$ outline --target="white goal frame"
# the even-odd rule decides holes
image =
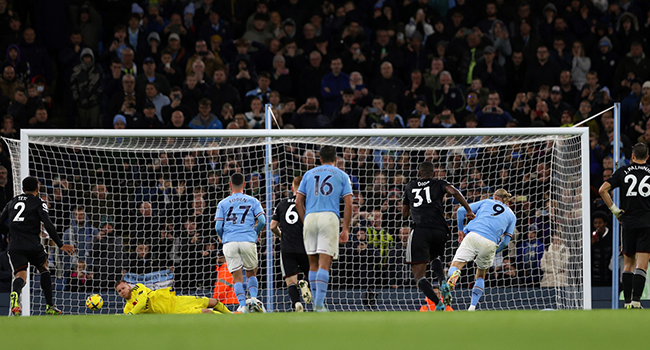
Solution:
[[[14,174],[18,175],[21,180],[30,175],[29,170],[30,159],[29,147],[30,137],[106,137],[113,138],[152,137],[227,137],[266,138],[266,155],[265,166],[267,173],[270,169],[272,140],[277,138],[324,137],[389,137],[404,136],[408,137],[447,136],[541,136],[558,135],[579,136],[581,147],[582,212],[583,232],[582,256],[583,268],[582,275],[583,309],[592,308],[591,277],[590,230],[589,155],[589,129],[584,126],[574,128],[499,128],[409,129],[307,129],[297,130],[285,129],[261,130],[241,129],[217,130],[126,130],[104,129],[85,130],[73,129],[21,129],[20,152],[20,169],[13,169]],[[273,302],[273,278],[267,278],[267,309],[272,312]],[[23,290],[23,300],[31,300],[30,277],[28,272],[27,282]],[[266,194],[266,214],[269,219],[272,215],[272,205],[270,196]],[[30,302],[23,303],[23,315],[30,315]],[[270,231],[270,219],[266,224],[267,240],[271,240],[273,236]],[[20,182],[14,182],[15,193],[21,193]],[[267,260],[271,259],[272,250],[267,250]],[[271,269],[273,264],[267,264],[267,268]],[[12,158],[12,164],[17,163]]]

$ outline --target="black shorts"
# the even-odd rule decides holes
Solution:
[[[14,274],[20,271],[27,270],[28,263],[38,268],[48,261],[48,255],[45,251],[43,247],[39,249],[29,250],[20,250],[10,249],[8,253],[10,261]]]
[[[449,233],[447,230],[443,230],[436,228],[416,228],[412,229],[409,236],[406,255],[406,263],[411,264],[428,263],[437,257],[444,255],[445,245],[449,237]]]
[[[282,252],[281,255],[281,269],[283,278],[287,278],[296,275],[301,271],[307,278],[309,270],[309,260],[307,254],[300,253]]]
[[[633,257],[637,253],[650,253],[650,228],[643,228],[625,229],[624,227],[622,238],[622,246],[624,254],[629,257]]]

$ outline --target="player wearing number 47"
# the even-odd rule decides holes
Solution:
[[[640,300],[645,285],[648,263],[650,256],[650,168],[647,164],[648,156],[648,147],[640,142],[633,147],[632,164],[617,169],[611,177],[600,187],[599,192],[605,203],[623,226],[622,249],[624,256],[624,264],[622,276],[623,291],[626,309],[632,309],[641,308]],[[609,191],[621,187],[621,209],[612,200]]]
[[[516,224],[516,216],[507,205],[512,195],[503,189],[498,189],[494,194],[492,199],[486,199],[470,205],[471,210],[476,213],[476,217],[465,227],[464,220],[466,216],[466,208],[459,208],[457,212],[457,220],[460,245],[456,252],[449,270],[449,280],[440,288],[447,306],[451,301],[451,292],[460,277],[460,270],[470,261],[475,261],[477,267],[476,278],[472,292],[471,304],[468,311],[474,311],[484,291],[484,279],[487,271],[492,266],[495,254],[506,248],[512,237]]]
[[[258,264],[257,248],[256,244],[259,233],[265,225],[265,216],[260,202],[255,198],[243,193],[246,184],[242,173],[234,173],[230,179],[229,185],[231,192],[230,196],[219,202],[215,216],[217,233],[223,243],[223,251],[229,271],[233,275],[234,290],[240,306],[240,310],[245,313],[249,311],[246,305],[246,293],[244,289],[243,270],[246,269],[248,292],[257,310],[261,312],[261,303],[257,301],[258,289],[258,281],[256,276]]]

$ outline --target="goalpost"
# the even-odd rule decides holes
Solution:
[[[404,184],[417,176],[417,165],[425,160],[434,161],[436,174],[461,190],[470,203],[490,196],[498,188],[504,187],[516,196],[512,207],[518,219],[517,232],[506,254],[496,256],[494,271],[489,272],[485,295],[478,309],[591,309],[589,181],[589,139],[588,128],[502,129],[244,130],[21,130],[21,141],[4,139],[10,149],[16,193],[20,193],[20,179],[32,174],[42,181],[41,196],[50,204],[50,214],[63,240],[72,240],[80,251],[70,259],[48,245],[55,284],[55,303],[67,313],[87,313],[83,300],[92,293],[99,293],[105,299],[103,313],[119,313],[124,305],[112,288],[116,278],[125,277],[157,287],[173,286],[179,294],[211,296],[217,276],[215,271],[220,247],[213,224],[217,202],[227,196],[228,175],[240,170],[247,180],[247,192],[263,202],[269,222],[275,203],[289,194],[291,180],[317,164],[317,150],[323,145],[337,146],[339,159],[337,165],[350,174],[354,192],[353,219],[350,242],[339,248],[339,258],[333,264],[328,306],[333,311],[417,310],[427,302],[413,283],[409,267],[403,264],[408,222],[399,215]],[[279,264],[279,242],[266,227],[259,240],[260,298],[272,312],[291,310]],[[23,294],[23,314],[43,314],[40,288],[35,274]],[[447,268],[457,246],[455,211],[458,205],[446,197],[444,208],[452,234],[442,259]],[[464,309],[469,303],[474,270],[470,264],[454,293],[454,308]]]

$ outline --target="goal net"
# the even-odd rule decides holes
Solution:
[[[417,289],[408,265],[404,264],[410,221],[401,216],[403,190],[407,181],[417,178],[417,165],[426,160],[435,163],[435,175],[458,188],[470,203],[490,197],[496,189],[504,188],[514,195],[511,207],[518,218],[516,232],[507,250],[497,255],[486,279],[486,290],[478,309],[559,309],[590,308],[587,246],[583,238],[590,222],[584,200],[588,183],[585,176],[585,132],[580,129],[550,129],[536,135],[514,134],[507,130],[408,130],[399,132],[390,130],[357,131],[353,137],[333,130],[321,134],[315,131],[224,131],[209,134],[196,132],[152,134],[134,129],[120,134],[106,130],[101,133],[77,131],[29,131],[28,142],[5,139],[11,154],[16,194],[20,192],[20,179],[28,172],[42,182],[41,195],[50,207],[50,214],[64,242],[76,245],[77,253],[69,257],[58,250],[43,231],[43,243],[48,248],[55,292],[55,303],[67,313],[88,313],[84,299],[93,292],[104,296],[103,313],[119,313],[125,304],[114,291],[115,281],[122,278],[134,284],[143,283],[152,288],[172,287],[180,295],[214,296],[215,283],[230,284],[219,267],[223,262],[213,220],[218,202],[227,196],[229,175],[242,171],[247,181],[246,192],[261,201],[269,217],[279,200],[289,195],[292,179],[319,164],[318,151],[323,144],[338,147],[337,166],[349,174],[354,192],[352,229],[349,242],[340,246],[338,259],[332,265],[330,289],[326,302],[331,311],[396,311],[419,310],[427,301]],[[280,242],[265,230],[258,241],[260,299],[273,311],[291,311],[291,307],[280,267]],[[455,213],[459,205],[451,197],[444,197],[444,208],[451,235],[441,260],[447,269],[458,246]],[[471,263],[464,269],[451,306],[457,309],[468,308],[475,269]],[[33,315],[45,313],[37,272],[32,274],[29,296]],[[429,270],[430,281],[437,283]]]

